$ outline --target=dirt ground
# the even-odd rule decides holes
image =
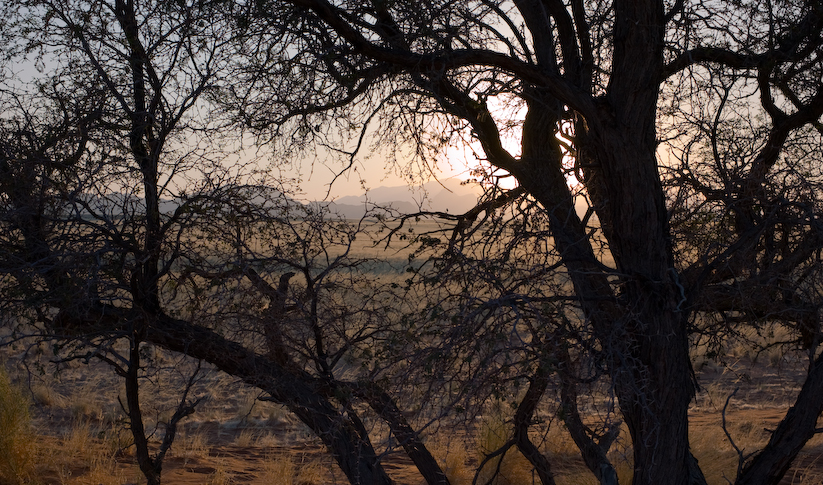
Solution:
[[[192,390],[192,397],[205,397],[195,414],[185,421],[163,467],[163,483],[181,485],[278,484],[344,484],[348,482],[317,439],[281,407],[258,399],[258,393],[215,371],[206,371]],[[117,376],[100,364],[73,363],[58,374],[38,374],[6,357],[10,375],[29,375],[27,385],[31,393],[41,472],[37,480],[45,485],[117,485],[145,483],[135,463],[117,396],[123,395]],[[692,450],[705,468],[710,484],[720,484],[734,478],[736,455],[721,427],[725,413],[726,427],[736,444],[746,455],[760,448],[768,438],[768,431],[776,427],[799,389],[803,373],[787,365],[756,363],[744,359],[723,365],[707,362],[699,364],[697,371],[701,389],[691,407]],[[168,375],[158,373],[147,380],[145,404],[148,424],[162,422],[176,403],[179,377],[183,366],[171,359],[167,363]],[[781,484],[823,484],[823,436],[817,436],[808,445]],[[547,452],[556,464],[557,483],[595,483],[586,477],[582,461],[567,443]],[[450,435],[458,437],[445,452],[442,446],[435,455],[444,462],[449,462],[449,454],[460,453],[456,460],[472,471],[477,460],[476,430],[451,431]],[[416,485],[424,482],[409,459],[399,450],[382,458],[388,474],[400,485]],[[467,471],[458,482],[471,481]]]
[[[272,483],[267,473],[267,463],[271,463],[272,456],[290,457],[297,467],[310,462],[315,470],[305,482],[273,482],[278,483],[321,484],[347,484],[345,478],[322,447],[317,444],[296,444],[292,446],[240,446],[233,444],[234,438],[226,433],[213,441],[206,454],[198,456],[172,456],[165,461],[163,474],[164,482],[169,484],[196,485],[225,483],[254,484]],[[802,454],[780,484],[796,484],[823,483],[823,447],[817,445]],[[385,458],[385,468],[393,480],[400,485],[415,485],[425,483],[410,460],[400,452]],[[737,419],[752,423],[763,429],[774,429],[782,417],[783,409],[743,409],[729,410],[727,419]],[[707,430],[720,427],[720,419],[716,413],[694,412],[691,416],[693,433],[700,435]],[[135,468],[134,460],[124,456],[119,462],[119,469],[126,473],[134,473]],[[579,463],[571,463],[565,459],[564,464],[579,470],[583,469],[582,459]],[[564,470],[560,469],[558,480],[561,484]],[[140,480],[128,483],[139,484]]]

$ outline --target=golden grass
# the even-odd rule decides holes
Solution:
[[[257,445],[258,433],[254,430],[249,428],[245,428],[236,436],[234,444],[239,447],[248,447]]]
[[[800,484],[807,485],[823,483],[823,474],[820,470],[821,461],[823,461],[823,455],[817,452],[805,465],[793,471],[789,472],[787,476],[793,484]]]
[[[118,469],[117,463],[111,456],[98,456],[91,458],[87,471],[73,480],[70,478],[66,481],[66,485],[121,485],[128,482],[129,478],[126,473]]]
[[[709,485],[725,485],[734,481],[737,471],[738,455],[729,442],[717,419],[719,423],[715,426],[704,426],[694,427],[690,433],[691,449],[699,464]],[[549,433],[554,439],[548,439],[548,448],[552,463],[560,472],[557,477],[557,484],[562,485],[596,485],[598,482],[590,472],[583,467],[578,451],[567,432],[561,428],[555,428]],[[749,419],[738,421],[728,419],[727,428],[738,447],[746,454],[759,449],[768,441],[768,435],[762,424]],[[630,483],[633,471],[631,446],[627,443],[628,432],[624,426],[621,430],[621,437],[613,446],[609,453],[609,457],[618,474],[619,483]],[[799,464],[805,455],[815,457],[805,461],[803,465],[786,476],[791,478],[791,483],[798,485],[820,485],[823,474],[819,470],[819,453],[809,454],[802,453],[798,458]],[[823,437],[814,437],[806,446],[807,451],[816,447],[823,441]]]
[[[598,481],[585,465],[580,452],[564,425],[557,421],[544,436],[544,453],[548,455],[556,476],[556,483],[563,485],[598,485]],[[619,437],[612,446],[608,457],[618,476],[619,483],[630,483],[633,474],[631,448],[627,443],[628,431],[623,424]]]
[[[456,441],[447,441],[443,438],[430,438],[426,444],[448,477],[450,482],[456,485],[472,484],[476,467],[487,454],[500,448],[511,437],[511,430],[501,413],[493,410],[483,420],[473,443],[469,445]],[[697,459],[709,485],[726,485],[736,477],[738,456],[723,432],[718,420],[717,426],[694,426],[691,435],[691,450]],[[557,423],[541,436],[541,450],[549,457],[557,485],[595,485],[599,483],[592,473],[586,468],[579,451],[564,426]],[[486,483],[499,465],[499,473],[490,483],[497,484],[527,484],[540,482],[531,464],[513,446],[500,463],[500,458],[489,461],[479,474],[477,483]],[[823,436],[816,436],[806,446],[806,451],[798,457],[798,467],[787,475],[794,485],[819,485],[823,476],[820,449],[823,445]],[[747,453],[760,449],[769,437],[762,423],[745,418],[738,421],[728,419],[727,427],[737,446]],[[619,483],[631,483],[633,472],[632,452],[627,428],[624,424],[621,429],[620,437],[613,445],[608,457],[617,472]],[[468,451],[473,447],[476,456],[471,456]]]
[[[211,398],[199,406],[193,418],[200,422],[217,421],[206,426],[182,426],[172,449],[172,457],[189,457],[200,466],[216,468],[211,476],[200,475],[201,481],[217,485],[249,481],[240,471],[240,461],[215,458],[214,448],[227,445],[260,449],[249,454],[247,466],[256,467],[257,477],[248,483],[319,484],[328,482],[329,468],[316,452],[303,456],[284,452],[280,448],[306,439],[302,425],[282,406],[256,399],[257,392],[239,385],[233,380],[215,372],[204,387]],[[69,380],[73,374],[88,375],[88,367],[77,367],[60,376],[62,382],[52,383],[45,377],[36,382],[31,392],[43,415],[59,415],[62,420],[46,429],[41,418],[34,421],[52,438],[37,436],[25,441],[35,448],[33,473],[25,481],[11,482],[0,479],[0,483],[47,484],[116,484],[145,482],[135,465],[124,472],[125,465],[116,462],[131,442],[131,435],[119,420],[116,398],[119,389],[96,375],[89,380]],[[482,455],[498,448],[512,434],[503,416],[492,413],[466,438],[445,432],[430,438],[427,444],[453,484],[470,484]],[[691,447],[711,485],[727,484],[736,474],[737,457],[719,425],[720,411],[729,393],[728,387],[711,381],[704,385],[706,396],[715,405],[702,408],[703,412],[714,409],[717,423],[692,425]],[[558,484],[595,484],[596,480],[582,463],[579,452],[563,426],[555,422],[550,430],[533,439],[551,460]],[[727,416],[729,430],[736,444],[748,454],[760,448],[767,438],[764,427],[771,427],[751,416],[747,408],[733,406]],[[493,483],[532,483],[532,465],[513,447],[501,463],[496,459],[486,465],[478,481],[482,484],[500,463],[500,473]],[[823,465],[814,457],[821,454],[823,434],[810,441],[787,478],[796,484],[820,484]],[[628,432],[624,429],[609,455],[622,483],[630,483],[632,468]],[[169,390],[175,388],[165,383],[149,389],[147,402],[157,403],[149,417],[156,419],[160,411],[168,413]],[[281,450],[264,459],[265,448],[275,446]],[[216,426],[220,443],[207,441]],[[760,356],[760,366],[769,366],[764,354]],[[232,421],[246,417],[242,427]],[[58,438],[53,437],[56,429],[61,430]]]
[[[121,430],[116,439],[112,437],[114,430],[106,431],[97,428],[87,421],[75,421],[59,439],[42,436],[36,437],[37,455],[36,479],[31,483],[58,483],[62,485],[121,485],[125,483],[139,482],[143,479],[136,465],[128,466],[118,463],[116,457],[123,454],[123,450],[120,446],[129,446]],[[113,442],[118,443],[116,450]]]
[[[309,459],[304,455],[297,457],[287,454],[280,453],[268,456],[264,461],[261,472],[258,474],[258,478],[264,483],[272,485],[308,485],[321,484],[325,482],[326,478],[322,464],[316,459]]]
[[[262,469],[258,476],[264,483],[268,483],[272,485],[292,485],[294,476],[296,475],[296,467],[292,458],[281,454],[268,456],[263,464]]]
[[[471,484],[474,474],[468,464],[469,459],[468,448],[464,442],[447,441],[441,438],[429,441],[426,445],[430,452],[435,458],[451,484],[456,485],[466,485]]]
[[[62,443],[63,447],[67,450],[71,450],[71,455],[81,455],[88,449],[92,447],[93,443],[92,438],[92,427],[90,422],[85,420],[74,421],[74,424],[67,433],[63,436]]]
[[[59,471],[60,479],[60,485],[111,485],[142,481],[138,472],[120,472],[114,458],[114,447],[110,442],[114,438],[99,430],[87,421],[78,421],[38,459],[47,464],[37,468],[42,472],[49,469]],[[477,465],[486,454],[499,448],[510,436],[511,431],[503,419],[490,415],[483,421],[475,436],[468,444],[458,439],[448,443],[440,438],[431,439],[427,444],[454,485],[465,485],[471,483]],[[728,443],[719,426],[699,426],[692,432],[692,448],[710,485],[725,484],[734,479],[737,465],[737,454]],[[305,456],[279,452],[260,460],[254,483],[281,484],[325,484],[328,475],[315,454],[307,460]],[[555,425],[544,437],[542,448],[551,460],[558,484],[593,485],[598,482],[583,465],[578,451],[562,425]],[[499,465],[499,472],[491,483],[499,484],[532,483],[533,477],[532,466],[515,448],[511,448],[502,462],[498,459],[490,461],[480,473],[478,483],[486,483]],[[763,444],[765,438],[762,423],[744,419],[729,422],[729,429],[737,445],[752,452]],[[209,448],[202,433],[180,436],[174,448],[175,455],[197,456],[201,459],[209,459]],[[622,483],[631,483],[631,449],[625,444],[626,430],[609,455]],[[820,466],[806,454],[798,460],[799,467],[789,475],[794,484],[820,484]],[[211,485],[226,485],[239,482],[229,462],[217,460],[214,472],[203,481]],[[261,440],[250,430],[244,430],[233,438],[236,446],[261,447]]]
[[[709,485],[715,485],[726,484],[734,480],[737,472],[738,455],[727,438],[718,420],[717,426],[706,426],[693,429],[690,435],[691,449],[700,466]],[[761,448],[768,441],[768,435],[762,426],[749,419],[738,420],[728,419],[727,428],[737,446],[746,454]]]
[[[102,447],[108,456],[125,455],[129,450],[133,443],[133,437],[130,430],[122,426],[111,423],[108,429],[101,430],[98,434]]]
[[[479,474],[479,483],[490,483],[494,485],[512,485],[532,483],[533,476],[531,463],[522,455],[516,447],[512,446],[501,456],[497,456],[486,462]],[[501,449],[512,436],[510,428],[500,413],[494,412],[484,418],[479,431],[477,441],[478,461],[482,462],[487,456]]]
[[[43,384],[39,384],[33,387],[32,392],[34,399],[36,403],[46,407],[65,408],[68,404],[68,398],[55,390],[50,386]]]
[[[216,469],[209,477],[205,485],[232,485],[234,482],[232,473],[226,469],[225,463],[218,463]]]
[[[250,393],[248,392],[243,394],[238,404],[234,419],[242,422],[251,417],[258,402],[256,393]]]
[[[31,426],[31,416],[29,410],[29,402],[22,390],[12,384],[6,371],[4,365],[0,365],[0,483],[11,485],[27,483],[32,478],[35,461],[35,451]]]
[[[256,442],[256,446],[263,448],[269,448],[275,446],[281,442],[282,440],[281,436],[273,432],[263,430],[257,438]]]
[[[316,459],[307,460],[305,456],[301,456],[300,462],[298,465],[298,471],[297,476],[293,483],[295,485],[319,485],[324,483],[326,476],[324,469],[320,461]]]
[[[185,458],[189,458],[204,457],[208,456],[209,450],[208,441],[205,434],[199,431],[189,432],[188,431],[178,433],[172,451],[172,455]]]

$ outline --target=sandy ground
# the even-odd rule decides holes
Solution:
[[[233,445],[229,436],[209,447],[207,455],[194,457],[172,457],[166,461],[163,474],[165,484],[198,485],[213,483],[272,484],[266,470],[273,456],[290,457],[297,463],[312,463],[315,469],[310,481],[293,483],[308,484],[347,484],[345,478],[322,447],[316,444],[306,444],[287,447],[275,446],[265,447]],[[780,484],[823,483],[823,448],[818,446],[803,453]],[[727,413],[727,421],[740,420],[751,423],[762,429],[774,429],[782,417],[783,409],[730,409]],[[425,483],[409,459],[400,453],[385,458],[385,468],[395,483],[414,485]],[[700,434],[707,430],[720,428],[720,418],[716,413],[696,412],[691,415],[693,433]],[[123,459],[122,470],[134,470],[133,460]],[[573,464],[575,469],[582,469],[583,465],[582,461]],[[220,473],[225,473],[226,481],[222,481]],[[569,467],[569,461],[565,459],[564,464]],[[559,471],[561,482],[563,470]]]
[[[204,372],[190,396],[205,398],[195,414],[181,425],[180,433],[163,465],[164,484],[195,485],[256,484],[344,484],[348,482],[318,440],[280,406],[258,400],[259,395],[230,377],[211,371]],[[117,376],[103,365],[74,363],[57,374],[35,373],[14,360],[6,362],[11,375],[28,375],[41,458],[52,462],[41,466],[40,482],[49,485],[119,485],[144,483],[129,447],[118,453],[118,443],[129,442],[117,396],[123,395]],[[745,454],[754,451],[768,439],[767,430],[774,429],[791,403],[801,383],[802,372],[790,370],[790,366],[740,361],[724,365],[703,363],[697,373],[701,387],[691,409],[692,448],[699,460],[724,448],[732,464],[714,477],[710,483],[726,483],[722,477],[733,477],[735,457],[721,426],[726,399],[734,393],[725,412],[728,429]],[[147,378],[145,408],[149,428],[172,411],[178,398],[180,371],[187,366],[168,358],[167,371]],[[781,484],[823,484],[823,435],[811,441]],[[424,481],[411,462],[401,451],[388,454],[383,459],[388,474],[399,484],[417,485]],[[476,460],[477,452],[472,429],[450,433],[461,438],[468,470]],[[558,483],[563,483],[564,475],[582,470],[583,464],[577,456],[557,457]]]

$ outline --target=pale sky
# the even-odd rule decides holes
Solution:
[[[418,186],[435,178],[440,180],[454,178],[462,181],[471,178],[466,159],[455,152],[441,155],[438,161],[437,170],[426,179],[409,180],[392,167],[387,167],[383,157],[371,157],[365,160],[358,158],[350,169],[335,179],[336,173],[342,170],[343,165],[335,161],[324,161],[319,157],[313,162],[304,159],[295,170],[300,172],[302,181],[300,187],[308,198],[315,200],[324,198],[328,191],[330,199],[351,195],[358,196],[363,195],[365,189],[374,189],[381,186],[391,187],[396,186]],[[329,193],[329,184],[334,182]]]

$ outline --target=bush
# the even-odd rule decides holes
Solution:
[[[35,462],[35,451],[29,406],[29,401],[23,391],[12,384],[4,367],[0,365],[0,485],[14,485],[27,483],[33,474]]]

